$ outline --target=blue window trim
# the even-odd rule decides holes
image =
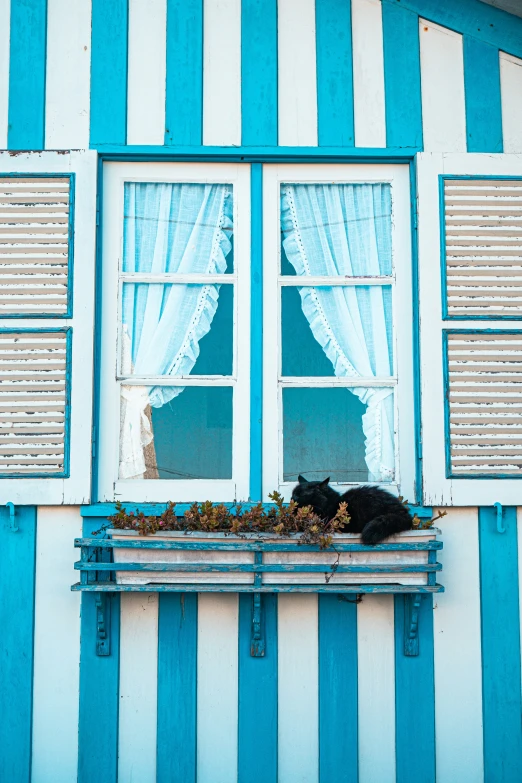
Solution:
[[[74,251],[74,220],[75,198],[75,173],[51,173],[46,172],[30,173],[17,171],[12,173],[4,172],[0,173],[0,179],[19,178],[37,178],[50,179],[54,178],[69,179],[69,210],[68,233],[68,253],[67,266],[68,270],[67,287],[67,308],[65,314],[45,313],[28,313],[2,314],[0,319],[47,319],[60,320],[72,318],[73,310],[73,273]]]
[[[448,180],[489,180],[522,181],[522,176],[499,176],[489,175],[485,176],[477,175],[439,175],[439,199],[440,245],[441,280],[441,293],[442,319],[445,321],[510,321],[522,321],[522,315],[450,315],[448,312],[448,302],[446,256],[445,218],[444,183]]]
[[[418,148],[402,149],[375,149],[353,148],[349,150],[337,148],[259,148],[255,149],[212,147],[202,149],[186,148],[174,152],[165,148],[116,146],[99,145],[96,257],[95,354],[93,419],[93,455],[92,504],[99,502],[99,468],[97,434],[99,430],[100,404],[100,365],[101,335],[98,327],[101,322],[103,163],[108,162],[148,162],[155,161],[174,162],[178,161],[195,162],[229,162],[259,164],[275,162],[288,163],[334,163],[409,164],[410,184],[410,202],[412,257],[413,342],[412,346],[414,367],[414,413],[415,485],[414,504],[422,505],[422,436],[420,414],[421,391],[420,387],[419,308],[417,222],[417,194],[415,154]],[[252,165],[252,187],[256,188],[251,209],[259,201],[258,206],[262,206],[262,171],[256,175]],[[263,423],[256,409],[251,411],[251,424],[255,439],[251,441],[251,449],[261,436]],[[252,389],[262,389],[262,365],[252,356],[252,366],[261,375],[251,379]],[[262,279],[259,284],[252,286],[252,311],[257,310],[262,292]],[[258,494],[259,478],[251,469],[250,495]],[[253,331],[257,347],[262,346],[262,332]],[[252,237],[263,237],[255,227],[255,217],[253,214]],[[253,250],[252,260],[258,255]],[[260,455],[261,443],[257,446]],[[163,508],[165,504],[154,504]]]
[[[520,477],[501,473],[484,475],[464,474],[455,474],[451,472],[450,429],[449,381],[448,344],[448,334],[462,335],[473,334],[522,334],[522,329],[490,329],[486,328],[480,329],[442,329],[443,353],[443,378],[444,400],[445,451],[446,473],[446,478],[454,480],[457,479],[493,480],[498,479],[510,479],[516,481],[520,481]]]
[[[32,473],[14,474],[16,473],[5,474],[0,472],[0,480],[4,480],[26,478],[35,478],[58,479],[68,478],[70,474],[70,420],[71,398],[71,371],[72,349],[72,327],[46,328],[47,327],[35,328],[17,328],[13,323],[13,327],[4,327],[0,328],[0,334],[37,333],[64,333],[66,336],[66,375],[65,398],[64,435],[64,470],[59,473]]]

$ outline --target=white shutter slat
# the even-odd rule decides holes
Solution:
[[[68,288],[70,248],[70,223],[71,177],[46,177],[22,178],[0,176],[0,318],[19,315],[65,317],[68,313]]]
[[[66,476],[65,442],[66,432],[66,399],[68,348],[68,331],[24,331],[0,332],[0,470],[5,475],[41,475]],[[53,405],[53,414],[48,411],[49,405]]]
[[[522,334],[510,333],[471,334],[446,331],[447,396],[449,408],[449,458],[451,475],[455,477],[512,476],[522,475],[522,344]]]
[[[518,308],[522,307],[522,179],[505,180],[475,179],[444,179],[444,197],[445,271],[446,278],[445,311],[447,317],[469,318],[486,317],[497,318],[516,317]]]

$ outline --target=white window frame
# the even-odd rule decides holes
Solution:
[[[413,337],[411,229],[409,168],[407,164],[272,164],[263,166],[263,253],[264,257],[263,286],[264,313],[263,402],[263,498],[267,501],[268,493],[276,489],[289,501],[294,482],[283,482],[282,415],[282,385],[279,374],[281,359],[281,300],[280,289],[282,284],[296,284],[300,278],[281,275],[280,188],[282,183],[390,183],[392,194],[392,251],[394,288],[393,299],[393,320],[395,375],[393,381],[368,379],[368,385],[394,386],[395,408],[396,479],[393,483],[382,483],[381,487],[414,501],[415,490],[415,431],[413,361]],[[335,386],[366,385],[359,379],[304,377],[295,380],[294,386]],[[305,284],[368,284],[369,278],[307,278]],[[361,483],[333,483],[341,492]]]
[[[97,155],[95,151],[44,151],[40,152],[0,152],[0,175],[38,174],[53,175],[74,174],[73,255],[73,267],[69,282],[73,287],[71,317],[19,318],[0,319],[0,327],[11,330],[28,329],[45,332],[49,329],[70,329],[72,342],[70,365],[67,370],[70,374],[70,398],[67,413],[69,419],[69,473],[67,477],[14,477],[0,476],[0,490],[2,494],[2,503],[52,505],[90,503],[91,497],[93,374],[94,291],[95,271]]]
[[[495,501],[505,505],[519,505],[522,489],[522,479],[513,477],[504,478],[481,476],[470,478],[446,477],[444,377],[443,372],[443,345],[442,334],[444,330],[464,331],[470,329],[474,331],[492,329],[521,331],[520,321],[512,321],[507,318],[486,320],[443,318],[442,299],[443,295],[441,265],[441,222],[444,216],[440,214],[439,175],[453,175],[522,177],[522,154],[440,153],[420,153],[417,157],[418,205],[418,231],[421,343],[421,412],[423,455],[423,501],[425,505],[444,505],[469,506],[492,505]]]
[[[249,484],[250,436],[250,165],[219,163],[144,163],[110,162],[103,166],[103,188],[101,326],[102,342],[100,368],[100,418],[99,501],[119,500],[142,502],[232,501],[248,497]],[[153,384],[162,383],[169,385],[230,386],[234,388],[233,403],[232,479],[226,480],[118,479],[119,461],[120,381],[117,377],[119,349],[119,299],[120,273],[123,254],[123,204],[124,182],[211,183],[233,185],[234,235],[234,273],[219,276],[219,283],[234,283],[234,367],[232,376],[194,376],[155,379]],[[186,275],[165,275],[153,281],[195,283],[217,282],[218,276]],[[135,383],[137,378],[124,384]]]

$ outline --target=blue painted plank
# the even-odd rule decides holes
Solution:
[[[118,725],[119,703],[119,651],[120,629],[120,596],[116,593],[107,597],[111,602],[111,627],[110,638],[111,652],[109,656],[96,656],[96,618],[95,595],[87,593],[82,596],[81,619],[80,679],[79,700],[79,736],[78,783],[117,783],[118,773]],[[94,530],[100,527],[103,520],[92,518],[84,521],[84,535],[92,536]]]
[[[277,55],[277,0],[242,0],[241,59],[242,133],[242,144],[246,146],[255,145],[278,145],[278,88]]]
[[[197,639],[197,594],[161,594],[159,600],[158,663],[157,753],[157,783],[195,783],[196,779]]]
[[[396,783],[435,783],[435,724],[434,699],[433,609],[433,598],[425,595],[421,602],[418,631],[419,637],[419,655],[412,657],[404,656],[404,641],[405,599],[401,596],[395,596],[395,683],[396,705]]]
[[[203,0],[167,0],[167,32],[165,145],[181,145],[198,146],[202,144],[203,122]]]
[[[382,7],[386,121],[386,137],[388,146],[393,145],[400,147],[423,147],[422,129],[421,86],[420,63],[419,26],[418,15],[401,6],[383,2]]]
[[[353,68],[352,63],[351,0],[316,0],[317,88],[318,118],[318,138],[320,146],[354,146]]]
[[[277,596],[269,594],[263,596],[264,630],[266,646],[264,657],[252,657],[250,653],[251,639],[252,595],[242,594],[239,598],[239,660],[238,731],[238,783],[277,783],[278,729],[278,675]]]
[[[254,163],[251,167],[251,376],[250,401],[250,501],[262,501],[262,427],[263,353],[263,191],[262,164]]]
[[[522,57],[522,19],[478,0],[421,0],[382,0],[383,5],[393,5],[408,9],[431,21],[447,27],[460,33],[470,35],[518,57]]]
[[[357,605],[354,597],[348,599],[337,595],[319,595],[319,783],[358,783],[358,674],[357,651]]]
[[[467,152],[486,152],[501,153],[503,150],[499,52],[497,48],[466,35],[463,41]]]
[[[0,586],[0,777],[4,781],[29,783],[31,776],[31,757],[33,678],[35,559],[36,551],[36,507],[16,507],[16,521],[19,527],[18,533],[10,530],[9,513],[4,506],[0,510],[0,549],[1,555]]]
[[[90,128],[90,145],[104,143],[126,144],[127,108],[128,17],[128,0],[92,0],[91,87]]]
[[[109,516],[116,513],[116,504],[112,503],[97,503],[90,505],[82,506],[80,512],[83,517],[93,516],[98,517]],[[167,509],[167,504],[139,503],[122,503],[127,511],[141,511],[147,515],[160,515]],[[431,519],[433,515],[433,509],[429,507],[410,506],[411,514],[416,513],[421,519]],[[182,516],[190,507],[191,503],[181,503],[176,505],[176,512],[177,516]],[[256,503],[241,503],[243,510],[251,508]],[[274,503],[264,503],[263,507],[267,509],[275,507]],[[227,507],[232,507],[236,504],[230,503],[223,503]]]
[[[497,532],[496,510],[492,508],[479,508],[479,531],[483,697],[484,765],[485,783],[513,783],[520,780],[522,767],[521,686],[520,636],[516,507],[503,508],[503,520],[506,531],[501,534]]]
[[[228,584],[202,584],[198,583],[188,584],[181,584],[157,583],[145,585],[124,585],[111,583],[96,582],[86,585],[77,582],[70,587],[74,591],[113,592],[221,592],[225,593],[258,592],[266,593],[275,592],[287,593],[292,592],[315,593],[385,593],[408,594],[416,593],[431,594],[444,591],[444,587],[438,583],[433,586],[415,586],[409,585],[403,586],[394,584],[382,585],[374,585],[370,584],[356,585],[323,584],[319,585],[286,585],[271,584],[263,586]]]
[[[10,34],[9,87],[8,123],[8,149],[17,150],[42,150],[45,145],[45,98],[46,64],[47,8],[47,0],[11,0]]]

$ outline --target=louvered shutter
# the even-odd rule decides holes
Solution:
[[[93,332],[96,219],[96,152],[0,153],[0,504],[76,504],[90,501],[93,374]]]
[[[440,154],[422,153],[418,157],[418,224],[422,451],[423,455],[423,500],[428,505],[466,505],[519,504],[522,488],[522,155]]]

